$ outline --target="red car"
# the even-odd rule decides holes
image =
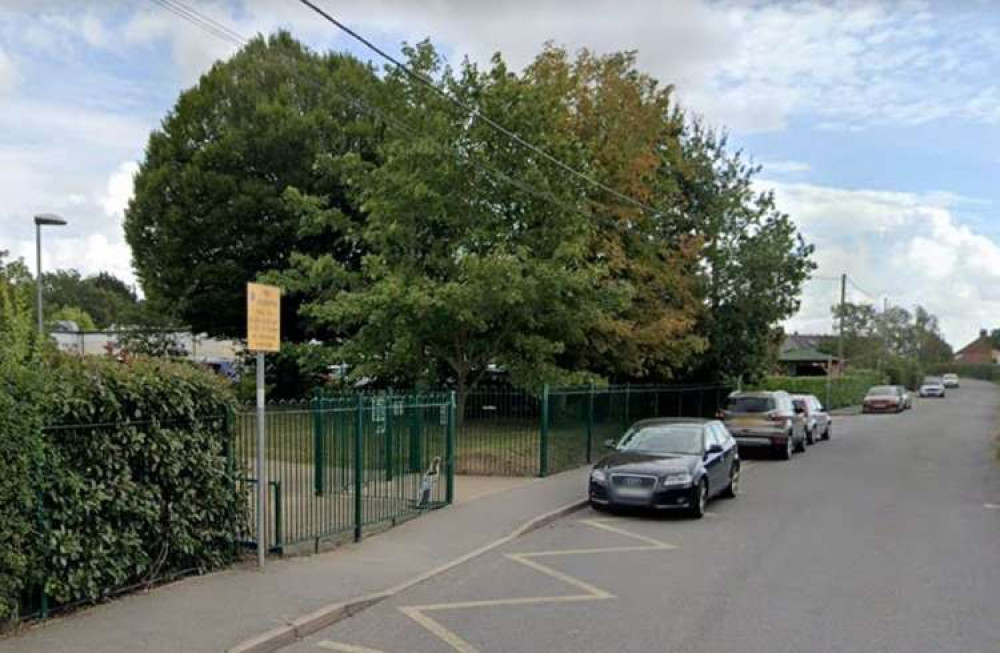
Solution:
[[[888,412],[898,413],[905,409],[905,399],[900,386],[875,386],[869,390],[863,402],[863,413]]]

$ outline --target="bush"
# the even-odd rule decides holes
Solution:
[[[888,361],[886,365],[885,370],[889,383],[893,385],[901,385],[915,391],[922,383],[924,378],[924,370],[918,362],[912,359],[900,358],[896,358]]]
[[[958,374],[960,378],[970,378],[990,381],[1000,383],[1000,365],[984,363],[985,364],[955,363],[950,362],[935,364],[928,367],[928,374],[941,375],[947,373],[954,373]]]
[[[830,380],[830,398],[827,402],[827,377],[806,377],[772,376],[766,377],[749,389],[758,390],[784,390],[793,394],[812,394],[821,400],[827,409],[832,409],[861,404],[868,389],[872,386],[883,382],[883,376],[873,371],[859,370]]]
[[[227,415],[233,399],[220,379],[191,365],[150,358],[131,359],[126,365],[107,358],[56,356],[48,369],[52,390],[47,399],[45,439],[49,453],[43,489],[46,541],[41,543],[46,594],[59,603],[96,599],[118,588],[156,579],[168,573],[216,568],[230,560],[236,515],[240,514],[227,459],[228,443]]]

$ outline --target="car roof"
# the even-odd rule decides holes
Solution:
[[[788,394],[784,391],[739,391],[731,393],[730,397],[769,397],[782,394]]]
[[[806,399],[817,399],[816,395],[808,394],[792,394],[792,398],[797,400]]]
[[[704,425],[719,420],[707,418],[702,418],[673,417],[669,418],[652,418],[640,420],[632,424],[632,427],[679,424]]]

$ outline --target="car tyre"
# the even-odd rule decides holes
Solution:
[[[729,499],[735,498],[739,492],[741,471],[739,463],[737,462],[732,465],[730,473],[730,478],[728,486],[724,489],[720,495],[721,497]]]
[[[708,484],[707,480],[703,478],[699,483],[697,488],[693,488],[691,502],[691,506],[688,511],[688,516],[694,519],[701,519],[705,514],[708,498]]]
[[[609,511],[609,505],[599,503],[591,499],[589,502],[590,507],[595,511],[605,513]]]
[[[804,434],[801,439],[797,440],[793,440],[793,451],[796,453],[804,453],[806,450],[806,437]]]
[[[827,441],[831,439],[832,424],[827,424],[826,428],[822,437],[822,440]]]
[[[811,445],[815,444],[816,440],[813,430],[810,429],[806,431],[805,441],[807,445]]]
[[[786,461],[792,459],[793,449],[793,442],[791,437],[787,437],[784,446],[779,446],[776,450],[777,456],[779,460]]]

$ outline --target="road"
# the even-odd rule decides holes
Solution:
[[[704,520],[610,516],[585,510],[433,579],[286,649],[292,653],[332,650],[365,653],[620,651],[698,653],[996,653],[1000,648],[1000,470],[992,460],[992,434],[997,431],[1000,390],[985,383],[967,382],[944,400],[921,400],[907,414],[837,417],[833,440],[815,445],[789,462],[750,460],[741,497],[712,503]]]

